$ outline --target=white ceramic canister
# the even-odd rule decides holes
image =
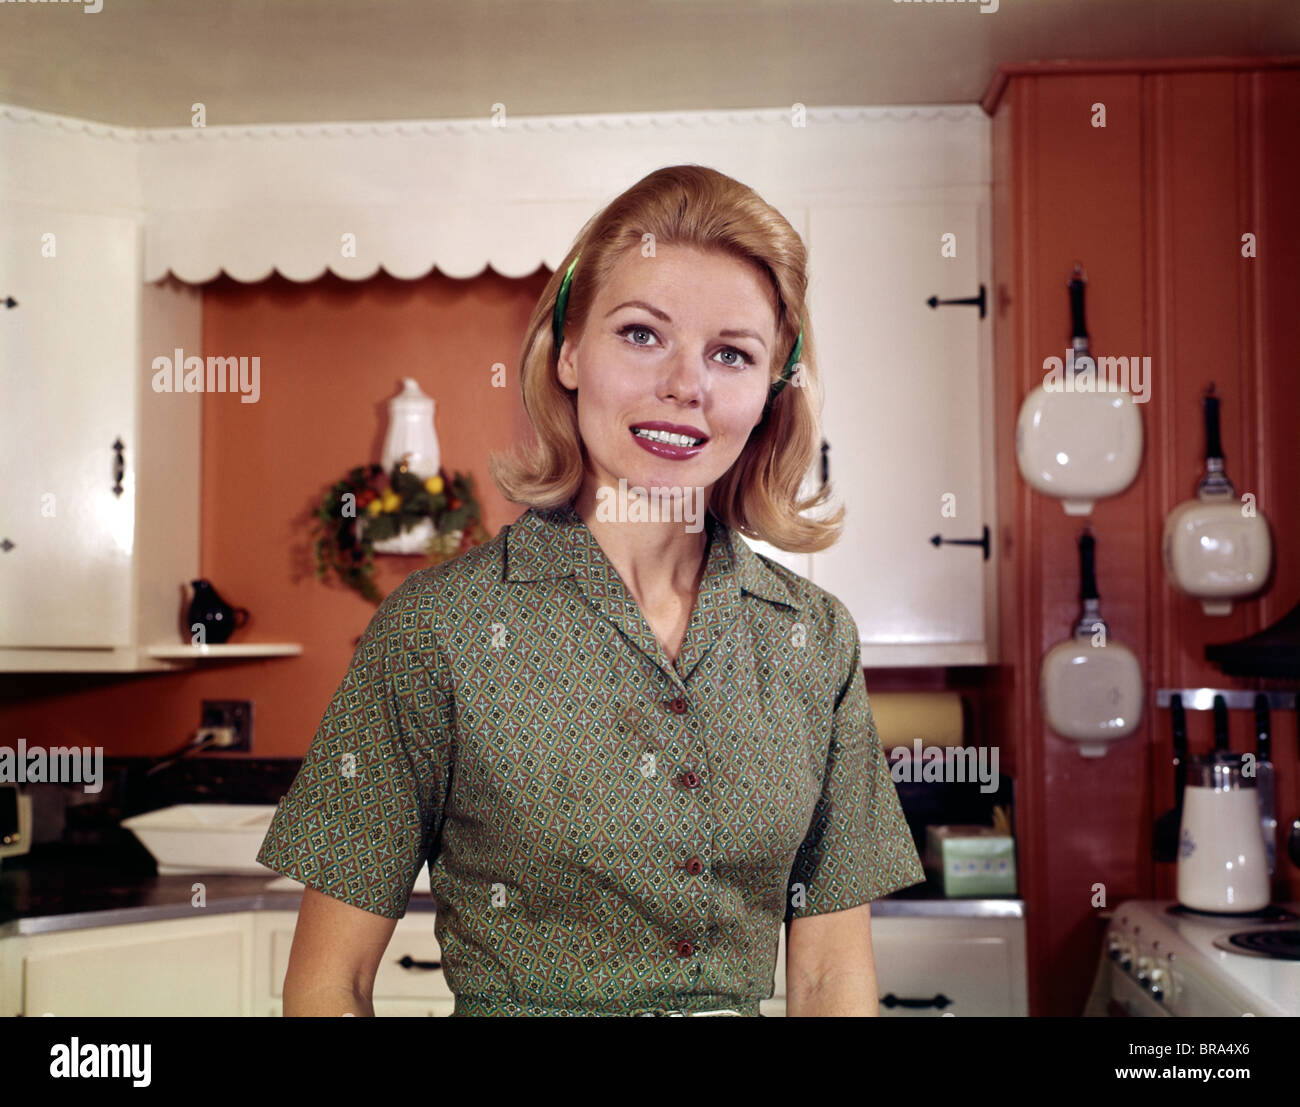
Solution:
[[[1177,871],[1177,898],[1183,906],[1197,910],[1220,912],[1251,912],[1269,905],[1270,887],[1254,777],[1242,775],[1243,756],[1218,750],[1209,756],[1189,758],[1184,793]]]

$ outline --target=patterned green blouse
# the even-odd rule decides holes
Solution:
[[[416,877],[428,862],[446,980],[463,1014],[627,1014],[660,1009],[758,1011],[758,1002],[771,996],[782,920],[852,908],[925,879],[867,703],[856,622],[838,598],[758,553],[709,513],[705,572],[679,655],[671,663],[620,576],[576,511],[530,509],[491,540],[452,561],[412,573],[376,610],[257,856],[261,864],[356,907],[395,920],[405,914]]]

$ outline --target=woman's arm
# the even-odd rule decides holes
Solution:
[[[870,931],[870,904],[866,903],[850,909],[791,919],[787,935],[786,958],[786,1017],[825,1016],[878,1016],[877,985]]]
[[[283,987],[283,1016],[373,1016],[372,992],[378,968],[398,921],[362,910],[306,886],[302,898]]]

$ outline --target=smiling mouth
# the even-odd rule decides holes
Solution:
[[[705,438],[696,438],[686,435],[664,431],[634,427],[630,429],[634,436],[667,445],[682,447],[692,447],[704,444],[709,439]]]

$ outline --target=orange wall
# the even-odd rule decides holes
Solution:
[[[1300,447],[1299,313],[1300,275],[1292,247],[1300,230],[1293,185],[1300,171],[1300,67],[1254,72],[1249,60],[1236,68],[1173,63],[1159,73],[1123,65],[1044,66],[1045,76],[1024,65],[1010,79],[994,116],[995,350],[998,489],[1004,559],[1000,567],[1004,662],[999,729],[1014,736],[1017,750],[1017,834],[1028,920],[1031,1014],[1078,1015],[1092,979],[1108,909],[1131,898],[1174,898],[1176,866],[1152,861],[1152,821],[1173,804],[1171,715],[1154,704],[1160,687],[1252,689],[1269,683],[1226,677],[1203,657],[1206,643],[1234,641],[1276,621],[1300,600]],[[1016,412],[1050,354],[1062,358],[1070,331],[1066,283],[1076,258],[1089,275],[1087,321],[1095,353],[1151,356],[1150,401],[1142,406],[1146,450],[1138,477],[1125,493],[1098,502],[1092,514],[1102,612],[1113,638],[1133,648],[1143,665],[1148,700],[1141,728],[1100,759],[1086,759],[1047,729],[1038,702],[1037,670],[1043,652],[1070,634],[1079,612],[1077,539],[1085,520],[1066,516],[1056,501],[1032,492],[1018,474],[1014,450]],[[1271,589],[1223,617],[1210,617],[1166,581],[1161,552],[1163,520],[1179,502],[1192,498],[1205,463],[1201,394],[1212,379],[1220,397],[1226,469],[1239,494],[1251,491],[1272,526],[1276,569]],[[1279,820],[1285,826],[1300,811],[1295,712],[1272,712]],[[1210,712],[1187,711],[1190,753],[1206,753],[1212,745]],[[1232,749],[1253,750],[1253,711],[1229,711]],[[1274,899],[1300,899],[1300,877],[1281,849]],[[1259,236],[1258,258],[1241,257],[1241,235],[1250,230]],[[1089,125],[1095,103],[1106,105],[1106,129]],[[1093,903],[1095,885],[1105,885],[1105,907]]]
[[[0,733],[35,744],[102,744],[106,756],[155,755],[177,748],[195,732],[202,699],[246,699],[254,701],[254,756],[303,756],[374,607],[332,578],[315,579],[310,515],[330,485],[355,466],[381,459],[388,400],[409,375],[434,399],[443,468],[472,473],[487,530],[494,534],[523,510],[500,496],[487,471],[488,455],[530,433],[519,392],[517,360],[525,326],[550,274],[543,269],[524,279],[508,279],[489,270],[473,280],[454,280],[436,273],[415,282],[382,276],[359,284],[331,276],[303,285],[276,276],[255,286],[221,278],[204,287],[203,354],[260,356],[262,393],[257,404],[242,404],[236,394],[203,396],[201,571],[230,604],[249,608],[252,622],[231,641],[300,641],[305,651],[297,658],[202,663],[174,674],[7,674],[0,677]],[[376,585],[384,595],[425,562],[425,558],[376,557]],[[507,388],[491,387],[492,365],[507,366]]]

